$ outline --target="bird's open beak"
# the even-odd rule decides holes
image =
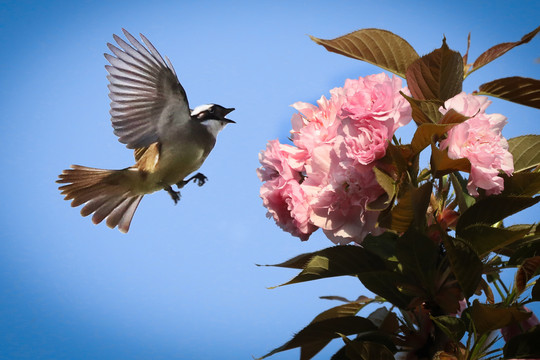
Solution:
[[[235,108],[226,108],[225,110],[225,114],[224,114],[225,116],[231,112],[235,110]],[[228,122],[229,123],[236,123],[236,122],[230,119],[224,118],[223,120]]]

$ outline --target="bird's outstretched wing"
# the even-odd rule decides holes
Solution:
[[[164,60],[156,49],[144,35],[140,35],[146,47],[128,32],[123,29],[124,34],[129,41],[131,45],[116,35],[113,36],[119,47],[108,43],[107,46],[114,55],[104,54],[111,65],[106,65],[109,82],[109,96],[111,100],[111,119],[114,132],[128,148],[134,149],[148,146],[167,134],[160,134],[167,130],[167,124],[174,120],[172,116],[187,121],[190,117],[190,111],[186,94],[177,77],[174,69],[168,58]]]

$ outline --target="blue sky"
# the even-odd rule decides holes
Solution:
[[[422,55],[440,46],[444,33],[451,48],[464,52],[468,32],[472,32],[471,59],[496,43],[516,40],[539,25],[540,3],[532,1],[451,2],[331,1],[261,1],[257,2],[167,1],[94,2],[88,1],[0,1],[0,103],[2,128],[0,246],[0,359],[252,359],[285,342],[320,312],[336,304],[317,296],[338,295],[353,298],[365,292],[359,282],[347,277],[272,289],[265,288],[287,281],[295,272],[284,269],[258,267],[254,264],[276,263],[296,255],[333,245],[319,232],[303,243],[280,230],[266,215],[258,196],[257,155],[269,139],[286,140],[293,110],[289,105],[297,101],[314,101],[334,87],[343,85],[345,79],[381,72],[377,67],[330,53],[309,40],[308,34],[329,39],[362,28],[376,27],[390,30],[408,40]],[[205,187],[186,186],[181,202],[175,207],[167,193],[161,192],[145,197],[136,213],[128,236],[102,225],[95,226],[61,198],[54,182],[58,174],[72,163],[104,168],[122,168],[132,164],[132,154],[115,137],[110,126],[104,53],[113,33],[120,34],[122,26],[135,34],[144,33],[163,55],[170,57],[192,105],[213,102],[238,109],[229,116],[237,122],[221,132],[216,148],[200,170],[210,178]],[[494,78],[517,75],[540,78],[539,38],[516,49],[471,76],[464,85],[467,92]],[[503,132],[508,138],[526,133],[539,133],[538,111],[497,100],[487,111],[504,113],[510,120]],[[512,220],[516,222],[537,221],[536,208]],[[297,350],[274,356],[278,359],[298,359]],[[316,358],[325,359],[342,344],[338,342]],[[397,133],[404,139],[410,139],[414,126]]]

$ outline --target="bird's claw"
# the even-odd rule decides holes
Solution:
[[[208,179],[205,175],[201,173],[198,173],[192,177],[189,181],[192,179],[196,182],[199,187],[204,185]]]
[[[198,186],[203,186],[206,182],[208,179],[205,175],[201,173],[198,173],[186,180],[183,180],[181,181],[176,184],[179,189],[183,188],[186,184],[193,180],[195,182],[196,182]]]
[[[181,197],[180,191],[174,191],[170,186],[166,186],[168,187],[163,188],[168,192],[175,204],[175,205],[177,204]]]

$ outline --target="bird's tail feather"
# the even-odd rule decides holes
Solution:
[[[87,216],[93,213],[92,220],[95,225],[106,219],[106,224],[111,228],[117,227],[122,232],[127,233],[129,229],[132,218],[143,195],[134,193],[130,186],[129,170],[109,170],[93,168],[76,165],[72,165],[70,169],[66,169],[59,176],[57,183],[67,184],[59,187],[66,200],[72,200],[71,206],[74,207],[85,204],[81,211],[81,216]]]

